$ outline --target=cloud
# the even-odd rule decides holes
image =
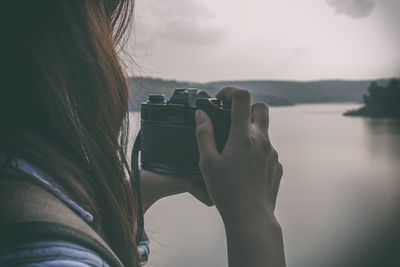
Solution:
[[[213,28],[199,25],[198,23],[185,23],[181,21],[170,21],[165,24],[164,25],[163,29],[160,33],[159,37],[163,38],[170,41],[187,43],[203,45],[214,44],[219,42],[222,38],[224,34],[224,30],[217,28]]]
[[[306,54],[310,52],[311,52],[312,49],[308,46],[304,45],[302,46],[298,46],[293,49],[293,54],[299,55]]]
[[[146,15],[143,19],[141,23],[144,29],[146,35],[152,38],[161,39],[164,41],[169,41],[175,43],[182,43],[196,45],[211,45],[219,42],[225,35],[225,29],[216,23],[213,14],[209,11],[205,5],[198,0],[147,0],[145,6],[143,6]]]
[[[335,9],[337,14],[343,14],[353,18],[358,19],[366,17],[370,15],[373,11],[376,5],[376,0],[327,0],[327,3]]]

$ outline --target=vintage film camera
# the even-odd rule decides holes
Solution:
[[[150,95],[148,101],[141,104],[141,141],[140,145],[141,155],[141,165],[143,169],[161,173],[172,174],[177,174],[191,176],[201,176],[198,164],[199,162],[199,153],[195,133],[196,126],[195,119],[195,112],[199,109],[204,110],[209,116],[213,122],[215,138],[218,151],[221,153],[228,137],[231,121],[231,103],[212,98],[205,92],[195,89],[175,89],[173,94],[167,102],[164,95]]]

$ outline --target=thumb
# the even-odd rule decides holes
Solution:
[[[213,125],[210,118],[208,116],[203,110],[197,110],[195,115],[196,121],[196,134],[198,146],[200,154],[200,158],[205,157],[209,158],[215,156],[219,153],[216,148],[216,144],[214,134]]]

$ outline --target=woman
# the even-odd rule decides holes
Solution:
[[[124,33],[132,17],[133,2],[120,0],[42,0],[38,1],[12,1],[2,4],[2,34],[8,39],[2,42],[3,84],[0,95],[0,137],[1,227],[3,236],[0,248],[0,264],[30,266],[32,262],[44,266],[77,266],[110,265],[139,266],[141,259],[137,245],[138,200],[142,199],[144,212],[152,203],[163,197],[182,192],[189,192],[208,205],[214,204],[220,213],[226,229],[230,266],[285,266],[281,229],[274,215],[274,208],[282,171],[277,155],[268,138],[268,108],[263,104],[251,105],[248,91],[228,87],[218,93],[217,98],[232,101],[232,125],[229,138],[222,154],[217,152],[210,118],[202,111],[196,112],[197,136],[201,157],[200,166],[206,187],[183,178],[166,176],[144,171],[140,172],[141,194],[130,170],[126,155],[128,124],[128,90],[126,77],[122,71],[117,51],[123,47]],[[36,227],[38,222],[48,222],[48,228]],[[36,229],[33,236],[31,229]]]

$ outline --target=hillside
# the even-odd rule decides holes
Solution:
[[[147,100],[150,94],[165,94],[169,98],[173,92],[175,88],[196,88],[204,90],[213,96],[217,93],[219,89],[211,84],[207,84],[184,82],[180,82],[173,80],[166,80],[154,78],[131,78],[129,81],[129,86],[131,90],[131,94],[132,96],[130,104],[130,111],[136,111],[140,110],[140,103]],[[253,102],[264,102],[271,106],[278,106],[293,105],[293,103],[287,99],[283,97],[260,92],[253,94]]]
[[[201,83],[181,82],[173,80],[166,80],[154,78],[145,77],[141,78],[130,78],[129,83],[133,97],[129,108],[136,111],[140,109],[140,102],[147,100],[149,94],[165,94],[168,98],[172,93],[174,88],[180,88],[195,87],[206,91],[211,95],[213,95],[222,88],[228,86],[234,86],[250,90],[252,92],[253,102],[264,102],[271,106],[292,105],[292,104],[309,103],[346,102],[362,102],[362,97],[369,85],[372,81],[367,80],[363,81],[346,81],[338,80],[305,82],[287,81],[225,81],[205,83]],[[378,84],[383,84],[389,80],[378,80]]]
[[[338,102],[362,102],[362,97],[371,82],[370,80],[359,81],[327,80],[325,81],[299,82],[295,81],[233,81],[213,82],[208,84],[218,89],[227,86],[234,86],[250,90],[250,91],[273,95],[280,97],[283,97],[294,103],[315,103]],[[380,80],[379,83],[383,83],[388,80]]]

